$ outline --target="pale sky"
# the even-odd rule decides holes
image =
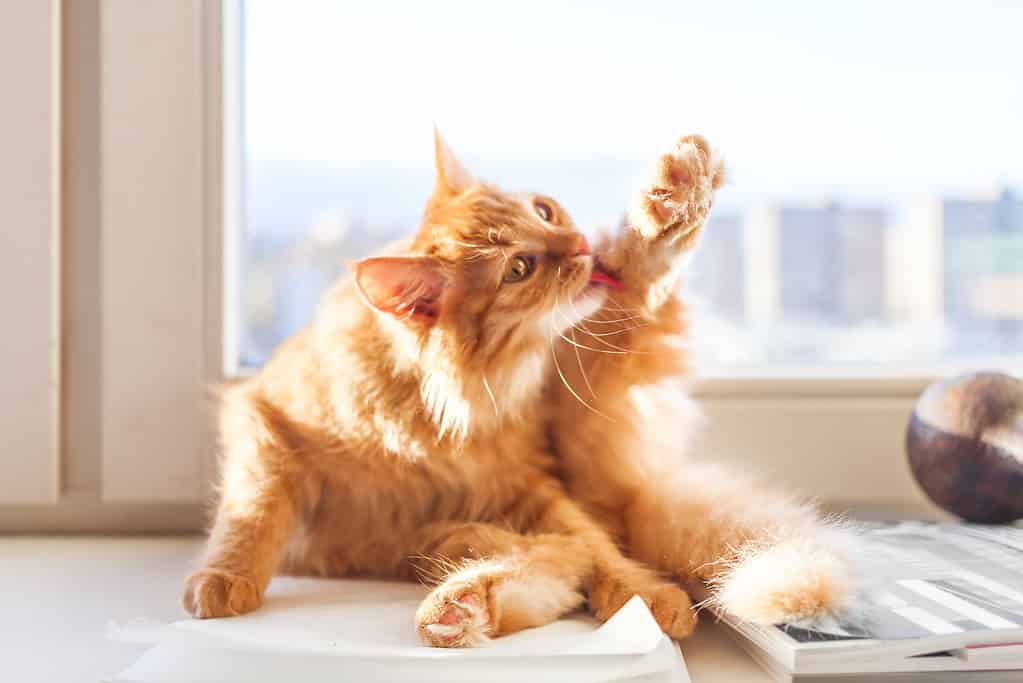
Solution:
[[[368,159],[424,164],[431,154],[431,127],[436,122],[458,152],[468,159],[649,159],[681,133],[702,131],[726,154],[735,184],[767,192],[798,188],[868,192],[877,189],[966,191],[1003,183],[1023,187],[1023,2],[898,0],[731,2],[636,1],[372,2],[249,0],[246,4],[246,120],[249,156],[256,159],[325,160],[351,166]]]

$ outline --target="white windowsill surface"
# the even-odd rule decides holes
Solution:
[[[145,648],[104,640],[105,625],[111,620],[121,623],[140,616],[167,621],[183,618],[179,602],[182,580],[199,551],[201,540],[195,536],[158,538],[60,537],[0,537],[0,583],[2,587],[2,611],[5,621],[3,668],[5,680],[27,682],[94,683],[127,667]],[[705,619],[694,636],[681,644],[694,683],[766,683],[771,679],[728,638],[724,627]]]

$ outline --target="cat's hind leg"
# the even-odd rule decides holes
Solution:
[[[592,572],[590,554],[580,541],[561,534],[522,535],[494,525],[479,523],[441,523],[425,528],[422,552],[412,558],[423,576],[440,582],[421,603],[416,616],[417,632],[425,644],[440,647],[467,647],[481,644],[496,637],[549,623],[583,604],[583,584]]]
[[[420,636],[431,645],[462,646],[477,644],[488,638],[546,624],[583,603],[585,594],[590,611],[601,621],[609,619],[631,596],[638,595],[645,601],[664,632],[675,639],[690,635],[697,621],[687,591],[652,568],[623,555],[606,532],[570,500],[557,496],[550,498],[542,491],[536,491],[523,506],[533,523],[524,525],[540,533],[523,535],[495,525],[478,523],[439,523],[424,529],[420,566],[442,581],[420,607],[417,620]]]
[[[589,592],[588,603],[590,611],[601,621],[605,621],[615,614],[631,597],[638,595],[644,600],[658,624],[668,636],[677,639],[688,637],[696,626],[697,616],[688,593],[676,582],[665,578],[658,573],[639,563],[627,558],[607,559],[597,563]]]

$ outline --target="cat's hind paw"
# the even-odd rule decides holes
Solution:
[[[583,599],[573,578],[541,572],[520,561],[487,559],[471,563],[452,573],[424,599],[417,610],[416,621],[418,635],[425,644],[435,647],[469,647],[481,645],[493,638],[549,623],[579,606]]]
[[[659,159],[648,185],[638,193],[630,214],[630,223],[647,239],[665,238],[683,241],[705,222],[711,207],[714,191],[724,182],[724,166],[722,160],[701,135],[690,135],[680,139],[671,150]]]
[[[662,631],[671,638],[680,639],[692,634],[697,622],[697,616],[689,596],[683,588],[671,582],[658,579],[650,580],[619,576],[599,575],[595,579],[589,598],[589,606],[594,615],[603,622],[609,619],[634,595],[638,595],[644,600]]]
[[[742,620],[762,624],[791,624],[810,625],[845,612],[853,589],[852,568],[845,556],[830,546],[808,539],[793,539],[759,550],[742,559],[719,583],[713,600],[727,612]]]
[[[489,641],[493,633],[491,622],[491,614],[487,600],[487,595],[482,586],[461,585],[449,586],[443,585],[431,593],[421,604],[416,615],[417,630],[420,638],[426,645],[434,647],[469,647],[481,645]]]

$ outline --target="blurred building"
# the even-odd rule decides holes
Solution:
[[[916,265],[915,284],[899,303],[901,307],[920,316],[936,318],[944,322],[946,354],[955,355],[1014,354],[1023,349],[1023,199],[1007,190],[990,196],[970,198],[929,198],[917,202],[910,212],[904,229],[901,262]]]
[[[889,285],[888,254],[890,243],[887,212],[881,208],[858,208],[830,204],[817,207],[809,206],[760,207],[750,212],[747,225],[748,273],[747,299],[754,321],[768,323],[784,319],[791,322],[850,325],[866,321],[887,319],[889,310],[886,294]]]
[[[717,318],[736,323],[744,321],[747,316],[746,290],[748,277],[746,260],[745,227],[742,216],[735,214],[727,215],[713,215],[701,236],[697,254],[693,263],[690,289],[703,300],[710,314]]]
[[[246,256],[246,287],[243,293],[245,323],[241,359],[242,365],[260,366],[273,350],[286,338],[312,321],[322,295],[345,270],[347,265],[376,251],[399,238],[402,233],[400,227],[383,223],[370,224],[365,218],[353,216],[342,207],[336,206],[322,211],[304,228],[285,226],[273,231],[265,231],[262,239],[250,237],[248,242],[249,252]]]

